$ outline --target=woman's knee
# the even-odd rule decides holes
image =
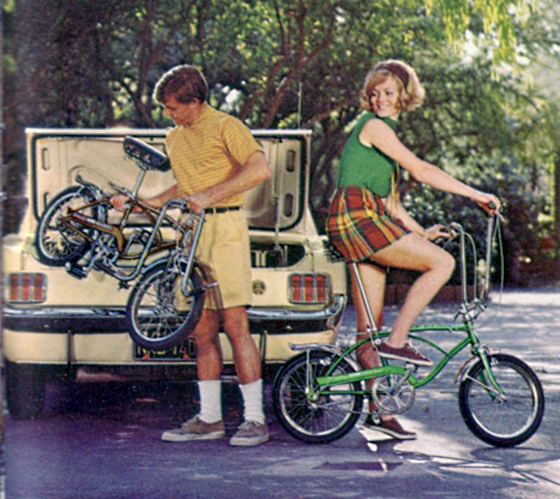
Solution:
[[[454,257],[449,253],[443,250],[441,255],[437,262],[437,267],[446,278],[446,281],[450,279],[455,269],[456,263]]]
[[[425,263],[424,273],[429,272],[440,275],[443,280],[447,281],[453,273],[455,268],[455,260],[452,255],[439,247],[439,251],[434,254],[430,255],[430,257]]]

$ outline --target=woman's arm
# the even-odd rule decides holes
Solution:
[[[412,175],[414,179],[437,189],[469,198],[476,202],[488,211],[493,212],[500,208],[501,204],[497,196],[480,191],[469,186],[456,179],[439,168],[419,158],[406,147],[402,143],[391,128],[380,119],[371,119],[364,126],[360,135],[360,141],[374,146],[393,159]],[[493,204],[493,209],[489,206]]]
[[[387,211],[395,221],[399,222],[403,227],[414,233],[431,241],[441,237],[449,237],[448,233],[443,230],[443,224],[438,224],[433,226],[428,229],[425,229],[415,220],[412,217],[400,202],[395,207],[389,198],[384,198],[384,204]]]

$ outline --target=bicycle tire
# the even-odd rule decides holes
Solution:
[[[493,374],[505,396],[505,400],[500,400],[487,378],[482,359],[475,362],[461,382],[459,390],[459,404],[461,413],[466,424],[473,434],[486,443],[498,447],[512,447],[520,444],[531,438],[538,429],[544,416],[545,401],[542,385],[534,371],[523,361],[511,355],[498,353],[488,356]]]
[[[313,380],[318,376],[326,373],[333,361],[340,359],[337,355],[322,351],[312,351],[309,355],[309,364],[306,353],[301,354],[288,361],[281,369],[276,376],[272,392],[272,400],[275,413],[280,423],[289,434],[301,441],[313,444],[324,444],[342,438],[353,428],[361,414],[363,398],[361,383],[358,381],[332,387],[332,390],[343,390],[355,393],[341,394],[328,394],[331,389],[327,388],[317,401],[310,401],[307,396],[306,378]],[[356,371],[348,361],[341,359],[338,365],[331,374],[340,374]],[[310,365],[313,372],[307,372]]]
[[[35,244],[39,261],[44,264],[51,266],[62,266],[81,257],[91,247],[91,242],[86,238],[60,223],[60,219],[67,214],[70,207],[75,210],[94,202],[97,198],[91,186],[71,186],[57,194],[47,206],[40,218],[36,231]],[[98,205],[80,209],[80,213],[97,220],[104,221],[105,215],[103,208]],[[81,226],[78,229],[91,238],[95,238],[97,230]]]
[[[191,333],[201,316],[204,300],[204,293],[199,291],[202,286],[202,280],[196,268],[192,270],[188,283],[188,289],[193,291],[192,296],[186,297],[180,292],[180,283],[182,274],[186,271],[186,261],[177,264],[170,261],[157,264],[144,273],[129,295],[126,312],[126,326],[133,341],[141,347],[151,351],[162,351],[176,346]],[[179,305],[178,300],[183,300]]]

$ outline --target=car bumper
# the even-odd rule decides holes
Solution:
[[[195,362],[194,356],[173,353],[160,356],[140,356],[125,327],[125,308],[50,308],[20,309],[4,307],[3,354],[10,362],[52,365],[79,365],[130,366],[166,364],[184,365]],[[271,309],[248,309],[251,333],[265,365],[282,363],[294,355],[291,344],[323,343],[330,344],[335,343],[338,328],[346,302],[345,297],[341,294],[326,309],[310,311],[294,311]],[[226,335],[222,333],[220,339],[225,364],[233,363],[233,353]]]
[[[66,333],[81,334],[106,332],[113,334],[119,332],[126,332],[126,326],[125,321],[126,309],[122,307],[63,307],[19,308],[4,306],[4,314],[3,319],[4,327],[13,331],[45,333]],[[257,334],[265,331],[270,334],[276,334],[323,330],[335,328],[339,323],[346,304],[346,299],[344,295],[337,295],[330,306],[317,310],[296,310],[265,308],[248,308],[248,317],[252,332]]]

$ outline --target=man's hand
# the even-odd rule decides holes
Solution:
[[[113,207],[117,210],[121,212],[125,211],[127,207],[126,205],[130,202],[130,198],[123,194],[118,194],[111,197],[109,201]],[[134,206],[132,212],[141,212],[141,210],[138,206]]]
[[[211,201],[208,195],[204,192],[198,192],[200,193],[195,193],[188,196],[187,201],[187,206],[190,211],[198,214],[204,209],[210,206]]]

